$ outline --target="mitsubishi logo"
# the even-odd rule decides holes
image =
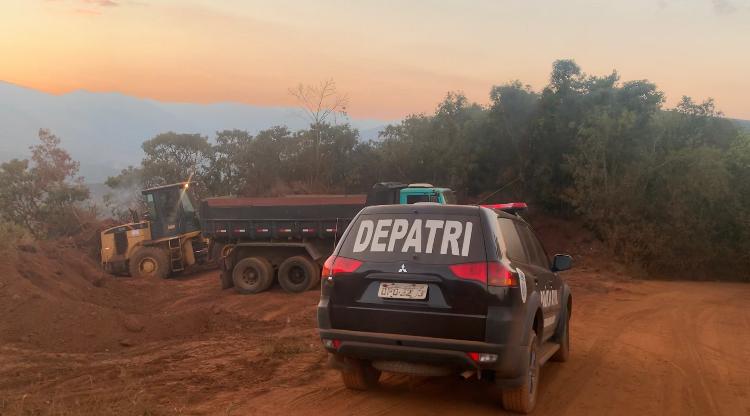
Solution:
[[[405,264],[402,264],[399,270],[397,271],[400,273],[406,273],[407,271],[406,266],[405,268]]]

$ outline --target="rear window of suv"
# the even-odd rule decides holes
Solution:
[[[485,259],[483,236],[480,222],[477,216],[417,214],[361,214],[352,225],[340,248],[339,255],[363,261],[382,262],[401,261],[407,259],[418,263],[439,264],[452,264],[481,261]]]

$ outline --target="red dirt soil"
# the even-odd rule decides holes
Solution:
[[[294,296],[277,289],[251,297],[220,290],[216,270],[162,281],[116,278],[102,274],[97,265],[75,249],[43,244],[34,252],[19,251],[3,254],[0,279],[0,415],[251,415],[322,414],[503,415],[481,381],[454,378],[420,378],[385,374],[379,389],[367,392],[346,391],[337,373],[326,366],[327,358],[316,335],[315,307],[319,296],[317,290]],[[577,268],[565,274],[574,294],[571,340],[572,354],[569,363],[549,363],[543,368],[539,402],[535,414],[600,415],[664,414],[673,415],[750,415],[750,314],[747,309],[750,284],[660,282],[631,279],[624,268],[601,261],[601,249],[594,239],[579,230],[554,221],[536,224],[551,251],[567,249],[577,255]]]

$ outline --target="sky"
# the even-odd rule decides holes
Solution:
[[[750,0],[625,0],[621,1],[537,0],[286,1],[222,0],[1,0],[0,5],[0,80],[53,93],[64,93],[79,89],[113,92],[166,101],[205,103],[232,101],[266,106],[295,105],[289,89],[301,83],[310,85],[332,77],[341,93],[349,96],[349,115],[362,118],[397,119],[413,113],[431,113],[448,91],[462,91],[472,100],[487,104],[490,87],[518,79],[538,91],[546,85],[554,59],[573,58],[587,74],[605,75],[616,69],[624,80],[649,79],[667,94],[667,106],[673,106],[685,94],[698,101],[711,97],[728,117],[750,119]]]

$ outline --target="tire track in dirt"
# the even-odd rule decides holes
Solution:
[[[44,414],[48,401],[67,405],[79,414],[107,414],[101,410],[116,407],[125,415],[161,414],[200,415],[286,415],[290,414],[439,416],[460,414],[485,415],[504,414],[490,395],[488,383],[451,377],[429,379],[385,374],[380,388],[363,393],[345,389],[337,372],[329,369],[315,329],[316,291],[291,296],[276,289],[252,297],[218,290],[214,273],[201,276],[153,283],[125,280],[116,282],[128,293],[140,294],[156,291],[151,301],[129,308],[144,319],[145,327],[133,347],[107,347],[70,350],[18,343],[0,344],[0,415]],[[672,282],[629,282],[584,273],[569,280],[574,294],[571,361],[564,363],[550,363],[542,369],[538,414],[600,415],[665,414],[750,415],[750,348],[750,325],[747,310],[750,285]],[[176,317],[201,317],[200,324],[170,328]],[[26,402],[20,412],[15,404],[25,395]]]
[[[539,410],[553,412],[557,414],[566,414],[571,408],[576,400],[582,395],[590,394],[587,388],[594,380],[594,376],[604,360],[608,359],[619,350],[617,342],[626,330],[637,320],[658,311],[656,307],[646,307],[641,309],[620,314],[611,318],[608,325],[604,327],[604,333],[596,337],[593,345],[573,362],[579,362],[575,367],[569,368],[572,362],[557,365],[553,363],[548,364],[560,367],[565,367],[556,372],[556,377],[564,370],[566,376],[544,381],[544,372],[542,376],[542,381],[548,388],[540,391],[541,397]],[[553,382],[556,387],[550,386]]]

